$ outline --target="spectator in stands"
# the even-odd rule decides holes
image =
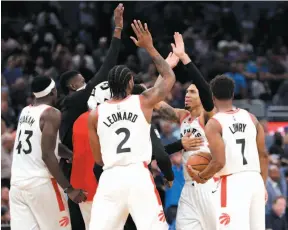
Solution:
[[[274,135],[274,142],[270,148],[269,147],[269,151],[270,155],[277,155],[277,157],[281,162],[283,158],[284,159],[288,160],[288,159],[284,152],[283,137],[281,134],[282,133],[276,132]]]
[[[272,145],[274,141],[274,140],[273,136],[269,134],[268,129],[268,124],[267,120],[263,119],[259,121],[261,122],[260,123],[263,127],[265,134],[265,140],[266,148],[269,149],[270,149],[270,148]]]
[[[247,89],[247,84],[246,80],[244,76],[241,72],[242,72],[240,65],[236,62],[232,62],[234,63],[231,63],[231,68],[230,72],[224,74],[226,75],[234,80],[235,83],[234,96],[235,99],[242,99],[246,98],[248,87]]]
[[[272,209],[271,213],[266,216],[266,229],[279,230],[287,230],[288,228],[287,220],[285,219],[285,215],[284,215],[286,207],[286,198],[283,196],[277,196],[273,201]]]
[[[282,181],[281,178],[281,176],[279,168],[275,165],[271,165],[269,168],[268,178],[266,183],[266,187],[268,194],[269,199],[266,205],[266,212],[268,215],[271,211],[273,202],[278,196],[284,196],[287,192],[287,186],[286,181]]]
[[[2,186],[1,184],[1,207],[3,206],[9,208],[9,188],[5,186]]]
[[[161,130],[161,139],[162,143],[164,146],[169,144],[170,143],[174,142],[178,140],[173,134],[173,129],[171,123],[170,123],[167,121],[162,121],[160,122]]]
[[[10,216],[9,209],[5,206],[1,206],[1,224],[9,224],[10,222]]]
[[[169,209],[168,208],[173,205],[177,207],[181,192],[185,182],[184,179],[183,173],[182,156],[181,152],[179,152],[172,155],[171,154],[172,167],[174,174],[174,179],[173,186],[170,188],[166,189],[165,196],[165,209]]]
[[[4,133],[1,137],[2,146],[1,149],[1,185],[4,186],[10,187],[11,170],[12,162],[12,154],[14,143],[15,138],[13,135],[13,134],[8,133]]]

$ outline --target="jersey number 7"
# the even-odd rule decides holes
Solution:
[[[248,163],[244,155],[245,149],[245,139],[244,138],[242,139],[236,139],[236,144],[241,144],[241,152],[243,159],[243,165],[247,165]]]

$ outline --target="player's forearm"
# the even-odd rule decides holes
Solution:
[[[224,164],[222,162],[215,160],[212,159],[208,166],[207,166],[205,170],[204,170],[200,173],[199,174],[200,177],[205,179],[209,179],[211,178],[224,167]]]
[[[58,145],[58,155],[62,158],[67,159],[71,159],[73,157],[73,153],[68,147],[67,148],[64,144],[60,143]]]
[[[70,186],[71,186],[69,182],[64,175],[60,167],[54,152],[50,153],[43,153],[42,160],[43,160],[52,176],[56,179],[57,183],[64,189],[69,187]]]
[[[166,151],[169,155],[173,155],[172,154],[177,152],[183,150],[183,147],[181,139],[177,141],[172,143],[165,146],[164,147]]]
[[[153,155],[154,155],[158,165],[165,177],[168,181],[173,181],[174,179],[174,174],[172,169],[172,165],[168,154],[166,152],[162,144],[160,139],[157,135],[153,126],[151,126],[150,136],[151,138]]]
[[[262,177],[265,184],[266,184],[266,182],[268,175],[268,167],[269,161],[268,154],[265,152],[266,153],[262,154],[264,156],[259,157],[260,164],[261,174]]]

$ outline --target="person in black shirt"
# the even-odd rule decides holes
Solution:
[[[92,91],[95,86],[106,79],[110,70],[116,65],[121,45],[121,33],[123,26],[123,16],[124,8],[123,4],[119,4],[114,11],[114,15],[115,27],[113,36],[109,50],[105,60],[100,69],[92,79],[86,84],[83,76],[78,71],[70,71],[63,73],[60,77],[60,85],[66,96],[63,100],[61,112],[62,112],[62,119],[60,129],[60,136],[61,142],[71,150],[73,150],[72,143],[72,130],[74,122],[80,115],[88,110],[87,103]],[[84,222],[78,205],[74,205],[69,199],[68,201],[71,219],[72,230],[84,230],[85,228]],[[71,172],[71,164],[68,164],[65,159],[61,159],[60,163],[65,174],[69,179]]]

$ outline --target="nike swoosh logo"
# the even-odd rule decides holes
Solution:
[[[214,190],[214,191],[211,192],[214,193],[218,190]]]

